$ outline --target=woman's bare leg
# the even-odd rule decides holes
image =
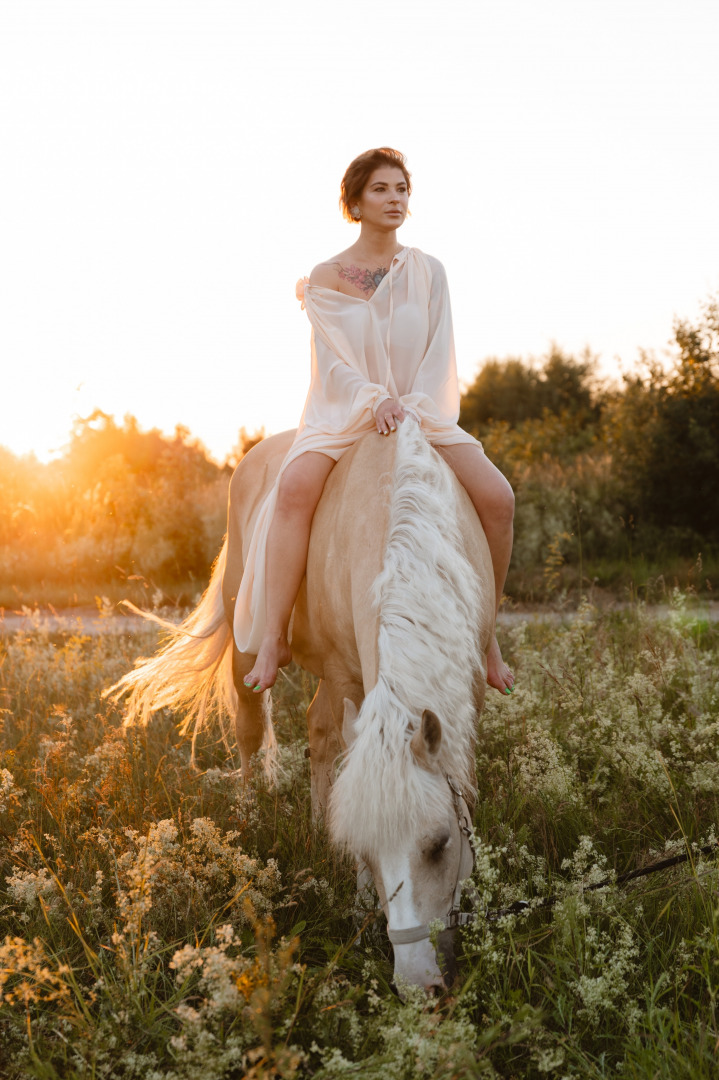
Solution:
[[[499,608],[511,556],[513,536],[514,496],[510,485],[504,476],[487,458],[479,448],[467,443],[436,447],[451,467],[469,495],[480,519],[488,542],[494,573],[496,601],[495,619]],[[514,682],[514,675],[502,659],[495,633],[487,658],[487,680],[490,685],[504,693],[510,692]]]
[[[279,668],[291,662],[291,651],[287,637],[290,617],[306,568],[312,519],[334,460],[325,454],[310,451],[303,454],[288,466],[281,479],[274,513],[268,534],[266,553],[266,626],[254,666],[244,679],[244,683],[259,693],[273,685]]]

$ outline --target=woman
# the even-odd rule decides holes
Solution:
[[[459,400],[449,298],[443,266],[417,249],[401,247],[395,235],[407,216],[411,185],[403,154],[387,147],[368,151],[352,161],[342,181],[340,205],[346,220],[360,223],[360,238],[344,252],[317,266],[297,289],[312,325],[312,381],[297,435],[278,477],[257,518],[235,610],[234,634],[239,651],[256,655],[256,663],[243,681],[258,694],[274,684],[279,667],[290,663],[289,626],[293,606],[305,572],[312,518],[330,470],[344,451],[369,430],[388,438],[408,416],[420,423],[428,439],[444,457],[469,494],[484,528],[492,558],[498,608],[511,555],[514,497],[509,483],[484,454],[480,443],[457,426]],[[502,692],[510,694],[515,678],[503,660],[495,637],[487,658],[487,682]]]

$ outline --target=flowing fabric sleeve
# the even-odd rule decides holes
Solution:
[[[305,293],[304,300],[312,328],[311,341],[311,384],[302,418],[302,424],[335,435],[370,427],[377,406],[391,395],[386,385],[371,382],[360,342],[353,340],[351,330],[346,330],[342,319],[333,319]]]
[[[367,418],[367,412],[373,415],[381,401],[391,396],[385,386],[371,382],[359,371],[340,358],[313,329],[312,338],[312,385],[315,389],[312,404],[320,407],[323,422],[329,421],[328,430],[339,432],[355,426],[356,421]]]
[[[430,262],[431,270],[431,283],[429,291],[429,326],[426,350],[413,382],[411,392],[401,397],[400,401],[403,406],[417,414],[423,427],[433,431],[456,427],[460,408],[460,393],[456,366],[451,307],[446,272],[439,260],[432,258]]]

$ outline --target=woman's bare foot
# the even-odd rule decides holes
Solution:
[[[488,651],[487,658],[487,681],[489,685],[503,693],[511,693],[515,680],[514,676],[510,669],[503,661],[497,639],[495,635]]]
[[[285,666],[291,662],[292,658],[291,648],[285,635],[265,634],[259,649],[254,666],[245,677],[243,681],[247,688],[259,693],[273,686],[276,680],[279,668]]]

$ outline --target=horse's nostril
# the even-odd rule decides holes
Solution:
[[[426,992],[430,997],[437,998],[445,991],[446,987],[442,984],[433,983],[425,987]]]

